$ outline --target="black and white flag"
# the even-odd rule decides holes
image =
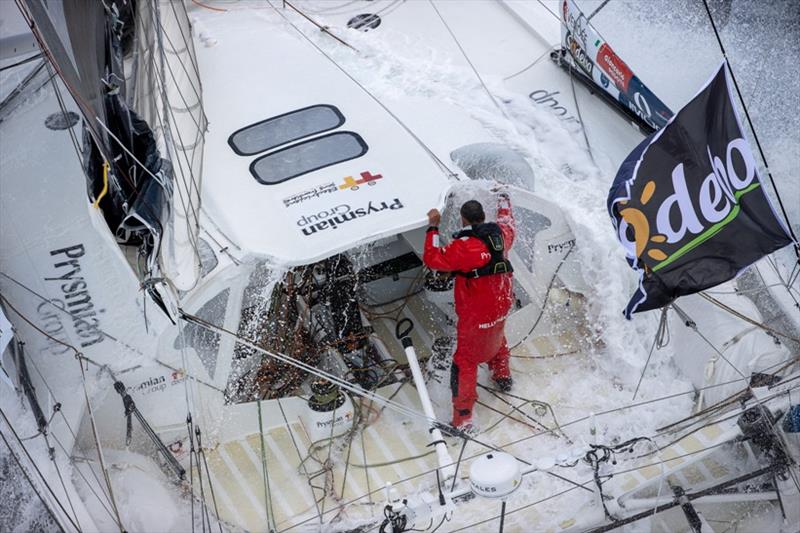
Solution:
[[[624,312],[628,318],[635,312],[650,310],[667,305],[679,296],[692,294],[732,279],[745,268],[764,256],[792,242],[788,231],[776,214],[760,182],[755,159],[745,138],[732,99],[726,64],[723,64],[703,89],[660,130],[646,138],[621,164],[609,193],[608,207],[618,238],[625,249],[629,264],[640,274],[640,284]]]

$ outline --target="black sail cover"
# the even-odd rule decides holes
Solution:
[[[133,108],[135,93],[150,95],[157,89],[151,79],[151,86],[130,87],[125,72],[125,60],[146,69],[146,64],[138,65],[145,59],[131,54],[131,42],[136,29],[136,2],[132,0],[109,0],[105,1],[69,0],[50,2],[43,0],[23,0],[19,7],[32,24],[32,30],[38,38],[84,118],[84,164],[89,198],[98,201],[106,221],[120,243],[143,245],[151,272],[155,267],[165,223],[169,220],[172,194],[172,165],[164,164],[153,129]],[[100,193],[105,189],[104,160],[109,165],[107,194]]]
[[[776,214],[760,182],[756,161],[745,138],[732,100],[726,65],[724,63],[703,89],[660,130],[647,137],[621,164],[609,193],[607,205],[618,238],[625,249],[628,262],[640,276],[639,286],[625,309],[628,320],[632,313],[655,309],[667,305],[680,296],[695,293],[732,279],[745,268],[764,256],[791,243],[788,231]]]

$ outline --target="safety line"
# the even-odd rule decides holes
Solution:
[[[709,7],[707,0],[702,0],[710,23],[715,35],[725,62],[732,80],[752,133],[774,191],[783,215],[790,236],[793,241],[795,254],[800,262],[800,243],[794,231],[768,164],[767,160],[745,102],[742,95],[720,35],[718,31]]]

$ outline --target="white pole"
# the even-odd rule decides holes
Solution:
[[[435,420],[435,415],[427,389],[412,342],[410,337],[404,335],[401,339],[408,361],[413,378],[425,415],[431,420]],[[439,465],[442,475],[442,480],[455,476],[455,466],[444,441],[440,430],[432,421],[430,424],[430,431],[436,450]]]

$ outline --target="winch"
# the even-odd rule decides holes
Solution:
[[[315,442],[327,438],[339,436],[351,427],[354,416],[354,411],[352,403],[349,397],[341,391],[337,385],[327,380],[319,379],[310,383],[311,395],[307,402],[308,408],[302,416],[303,422],[311,440]]]

